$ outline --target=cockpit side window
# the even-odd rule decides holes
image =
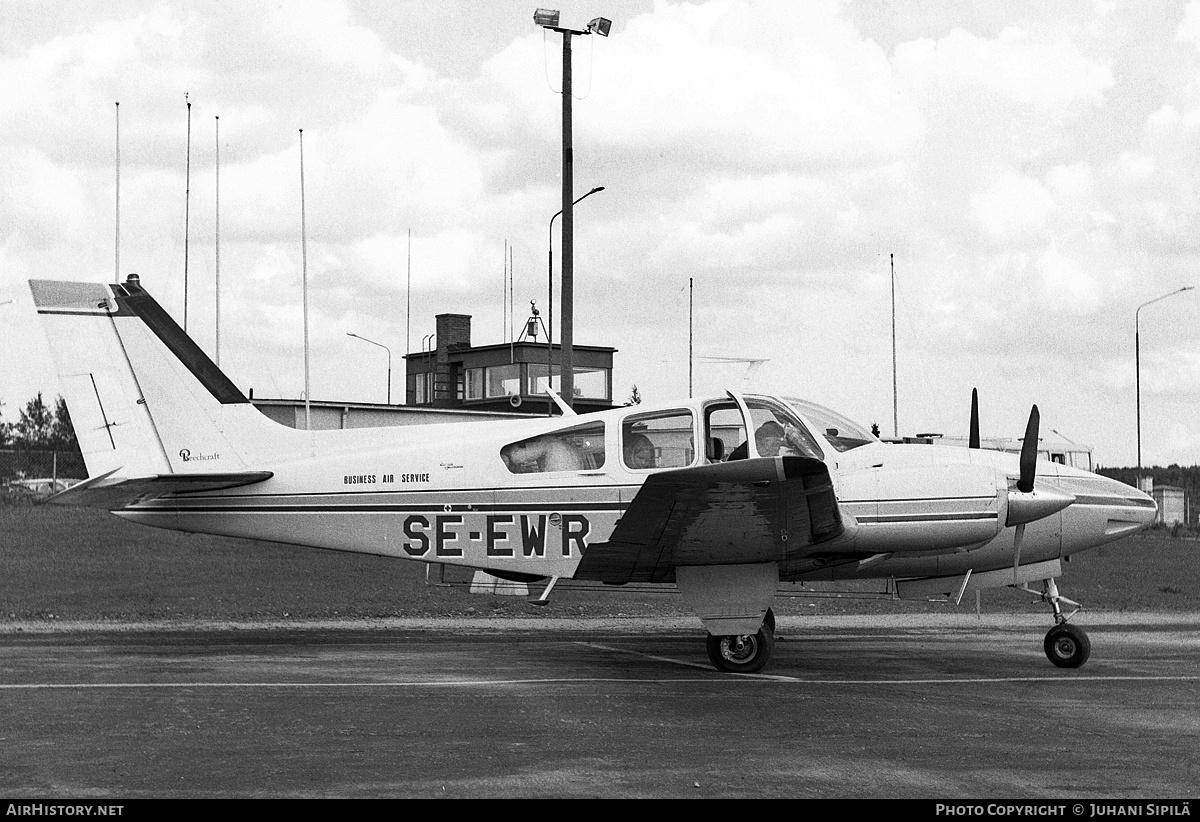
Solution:
[[[761,457],[785,456],[799,456],[819,459],[823,459],[823,452],[816,440],[801,421],[790,410],[778,405],[757,400],[746,400],[751,414],[757,451]]]
[[[746,457],[746,433],[744,420],[740,408],[732,403],[707,407],[705,414],[705,433],[707,457],[709,462],[718,462]]]
[[[500,456],[511,473],[534,473],[587,470],[602,468],[605,462],[604,437],[604,425],[601,421],[553,432],[508,444],[501,449]]]
[[[621,445],[623,462],[626,467],[636,470],[685,467],[691,465],[696,453],[693,416],[690,410],[681,409],[650,414],[641,414],[627,417],[621,427]]]

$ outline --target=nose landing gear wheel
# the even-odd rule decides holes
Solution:
[[[1078,668],[1086,662],[1090,654],[1090,641],[1086,633],[1080,628],[1069,623],[1060,623],[1051,628],[1044,639],[1044,649],[1047,657],[1054,665],[1064,668]]]
[[[727,635],[717,636],[709,634],[707,638],[707,649],[710,660],[719,671],[734,673],[754,673],[760,671],[769,661],[774,646],[774,635],[772,630],[765,625],[752,635]]]

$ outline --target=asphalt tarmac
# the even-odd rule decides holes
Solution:
[[[728,676],[709,667],[698,622],[674,619],[602,620],[428,619],[365,625],[184,626],[8,625],[0,633],[0,795],[41,799],[182,797],[775,797],[970,799],[1166,800],[1200,795],[1200,617],[1176,614],[1081,620],[1092,637],[1092,659],[1078,671],[1053,668],[1041,651],[1048,618],[781,619],[773,662],[762,675]]]

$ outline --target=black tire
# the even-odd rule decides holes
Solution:
[[[1064,668],[1077,668],[1082,666],[1090,657],[1090,641],[1083,629],[1069,623],[1060,623],[1049,630],[1044,641],[1044,649],[1047,657],[1054,665]]]
[[[707,638],[707,648],[710,661],[720,671],[732,673],[756,673],[765,667],[771,656],[774,644],[774,633],[764,625],[758,632],[752,635],[727,635],[717,636],[709,634]]]

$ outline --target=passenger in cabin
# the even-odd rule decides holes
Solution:
[[[656,467],[656,455],[654,445],[646,435],[639,433],[628,433],[624,439],[624,457],[627,467],[634,469],[647,469]]]
[[[512,470],[523,473],[583,470],[584,466],[580,455],[573,445],[563,439],[553,435],[548,435],[507,446],[501,454]]]

